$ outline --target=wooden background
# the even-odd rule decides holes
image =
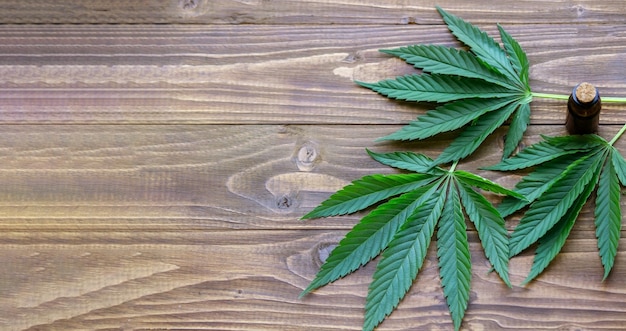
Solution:
[[[0,330],[358,330],[362,324],[364,299],[373,269],[373,264],[298,301],[297,296],[314,276],[325,256],[362,215],[302,222],[298,218],[348,182],[366,174],[393,171],[369,159],[364,148],[380,151],[415,150],[435,157],[454,135],[408,144],[376,144],[373,139],[392,132],[427,109],[420,105],[390,101],[352,83],[354,79],[373,81],[414,71],[411,67],[376,50],[416,43],[433,43],[458,46],[434,9],[435,3],[495,35],[498,21],[521,43],[531,60],[531,87],[540,92],[567,93],[581,80],[597,84],[603,95],[626,96],[626,7],[624,1],[554,1],[508,0],[471,2],[458,0],[422,1],[384,0],[203,0],[119,1],[58,0],[48,2],[4,0],[0,8],[0,48]],[[626,255],[624,238],[612,275],[603,283],[590,209],[588,205],[559,257],[543,275],[526,287],[507,289],[489,269],[475,232],[470,234],[473,264],[472,292],[463,330],[613,330],[626,328]],[[448,330],[452,328],[438,278],[435,251],[431,251],[415,286],[380,330]],[[538,142],[540,134],[564,134],[565,102],[537,100],[532,103],[532,123],[523,144]],[[523,173],[505,174],[476,170],[498,160],[505,130],[498,130],[478,152],[460,165],[511,188]],[[626,120],[626,106],[606,105],[602,113],[600,135],[610,138]],[[529,269],[533,253],[525,253],[511,261],[511,281],[519,285]],[[626,138],[616,144],[626,155]],[[512,229],[519,214],[508,223]]]

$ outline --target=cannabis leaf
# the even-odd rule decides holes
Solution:
[[[373,330],[395,309],[410,288],[422,266],[435,231],[441,284],[455,329],[459,329],[469,301],[471,267],[465,218],[474,224],[486,257],[505,284],[510,285],[507,260],[536,243],[537,247],[533,265],[525,283],[529,282],[545,269],[562,248],[581,210],[596,189],[595,225],[600,257],[607,277],[614,263],[621,229],[620,185],[626,185],[626,161],[612,144],[626,131],[626,126],[609,142],[596,135],[549,137],[509,158],[517,147],[530,121],[530,103],[534,97],[567,100],[569,96],[534,92],[529,87],[529,61],[519,43],[498,24],[498,29],[502,46],[486,33],[475,26],[437,7],[449,31],[468,48],[459,49],[437,45],[414,45],[380,51],[400,58],[422,70],[421,74],[408,75],[374,83],[356,82],[389,98],[415,102],[435,102],[437,106],[381,140],[424,140],[444,132],[461,130],[456,139],[433,160],[424,155],[410,152],[378,153],[367,151],[371,157],[381,163],[407,172],[388,175],[377,174],[365,176],[344,187],[302,218],[306,219],[342,215],[372,208],[346,235],[332,252],[301,296],[347,275],[380,256],[366,300],[364,330]],[[505,171],[534,168],[512,191],[474,174],[456,169],[459,160],[471,154],[497,129],[509,120],[501,163],[486,169]],[[527,211],[509,239],[502,218],[526,207]],[[496,209],[477,189],[506,196]],[[626,102],[626,98],[603,98],[604,102]],[[438,166],[452,162],[449,171]]]
[[[608,276],[613,266],[621,231],[620,186],[626,184],[626,161],[613,144],[626,129],[626,125],[612,141],[608,142],[598,135],[579,135],[556,137],[543,137],[544,140],[526,148],[512,157],[486,169],[506,171],[532,167],[536,168],[521,180],[514,189],[518,193],[524,195],[528,201],[505,198],[498,208],[502,215],[508,215],[530,204],[530,206],[511,235],[510,242],[510,255],[515,256],[533,244],[538,243],[533,264],[524,284],[529,282],[540,274],[549,264],[562,248],[582,208],[597,186],[597,192],[595,202],[595,224],[600,258],[604,269],[604,279]]]
[[[425,139],[440,133],[464,128],[456,139],[435,161],[435,165],[449,163],[463,158],[473,153],[484,140],[510,117],[511,122],[504,146],[503,157],[509,156],[520,142],[529,122],[532,94],[529,85],[529,63],[526,55],[517,41],[498,25],[504,49],[492,38],[475,26],[437,7],[449,29],[460,41],[469,47],[469,51],[434,45],[414,45],[381,51],[401,58],[425,72],[373,83],[356,82],[390,98],[420,102],[437,102],[443,104],[427,112],[398,131],[380,139],[385,140],[410,140]]]
[[[303,217],[304,219],[340,215],[355,212],[380,203],[354,227],[331,253],[314,279],[303,292],[301,296],[347,275],[382,254],[373,277],[366,300],[364,330],[372,330],[392,312],[410,288],[423,263],[432,237],[437,228],[437,252],[443,289],[455,329],[459,328],[468,304],[471,276],[470,253],[463,210],[474,224],[484,248],[485,255],[504,283],[510,286],[508,274],[509,244],[503,218],[487,199],[477,192],[476,188],[521,199],[525,197],[474,174],[456,169],[457,162],[448,171],[433,165],[433,160],[423,155],[410,152],[380,153],[368,152],[371,157],[386,165],[415,172],[389,175],[370,175],[354,181],[339,191]]]

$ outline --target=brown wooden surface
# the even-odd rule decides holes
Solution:
[[[428,108],[388,100],[353,84],[353,79],[372,81],[414,71],[411,67],[376,50],[414,43],[458,45],[443,26],[432,1],[260,1],[144,0],[138,1],[57,1],[48,3],[3,0],[0,11],[0,53],[0,309],[0,330],[359,330],[362,323],[364,299],[373,270],[373,264],[300,300],[296,297],[316,273],[324,257],[363,214],[302,222],[298,218],[354,178],[377,172],[392,172],[367,157],[365,147],[378,151],[415,150],[434,156],[455,137],[451,133],[425,142],[383,145],[372,140],[395,130]],[[469,230],[473,263],[472,292],[463,330],[617,330],[626,328],[626,242],[622,243],[612,275],[603,283],[590,207],[586,206],[560,256],[542,276],[526,287],[506,288],[489,269],[475,232]],[[456,0],[438,0],[437,4],[495,34],[498,21],[520,42],[529,55],[533,90],[565,94],[582,79],[596,84],[604,95],[626,95],[626,8],[621,1],[485,1],[474,4]],[[451,323],[438,279],[435,252],[431,251],[416,283],[396,312],[380,326],[380,330],[451,330]],[[537,142],[540,134],[564,134],[564,102],[537,100],[532,103],[532,124],[522,144]],[[500,128],[475,155],[459,165],[511,188],[523,173],[497,173],[477,169],[498,162],[505,130]],[[626,120],[625,106],[605,105],[599,134],[611,138]],[[519,285],[531,265],[532,253],[525,253],[511,261],[511,281]],[[626,154],[626,138],[615,145]],[[512,229],[520,215],[514,215],[507,226]]]
[[[130,1],[118,0],[101,1],[79,0],[58,0],[45,3],[14,0],[4,0],[0,6],[0,18],[2,22],[22,24],[59,23],[148,23],[217,24],[393,24],[442,24],[435,10],[436,5],[453,10],[465,18],[478,22],[553,23],[622,23],[626,21],[623,12],[623,2],[618,0],[595,1],[585,0],[574,2],[566,0],[545,1],[527,0],[511,0],[468,2],[454,0],[422,1],[392,0],[330,0],[326,1],[312,0],[163,0],[159,1],[143,0]]]
[[[416,71],[402,61],[377,51],[381,48],[390,48],[415,43],[458,45],[444,25],[364,25],[356,28],[352,25],[270,25],[201,25],[197,26],[61,25],[26,26],[16,25],[0,28],[0,123],[161,124],[302,124],[402,124],[414,119],[418,111],[427,109],[410,103],[391,102],[355,85],[351,80],[374,81]],[[534,24],[506,26],[527,51],[532,65],[532,87],[543,92],[569,93],[573,85],[587,79],[599,87],[603,95],[619,95],[626,87],[625,79],[617,74],[626,64],[626,25],[577,25],[572,23],[559,25]],[[533,124],[558,124],[563,121],[558,102],[537,100],[533,109]],[[605,123],[624,123],[626,118],[617,106],[604,105]],[[498,34],[495,24],[480,25],[492,34]]]

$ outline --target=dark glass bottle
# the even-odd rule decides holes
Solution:
[[[598,90],[590,83],[583,82],[575,86],[569,98],[567,106],[568,110],[565,124],[567,129],[570,134],[587,134],[596,133],[598,130],[600,110],[601,110],[601,100]]]

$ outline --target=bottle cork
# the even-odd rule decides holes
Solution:
[[[601,99],[598,91],[591,83],[584,82],[575,86],[568,100],[568,109],[565,126],[570,134],[587,134],[596,133],[598,130],[600,110],[601,110]]]

